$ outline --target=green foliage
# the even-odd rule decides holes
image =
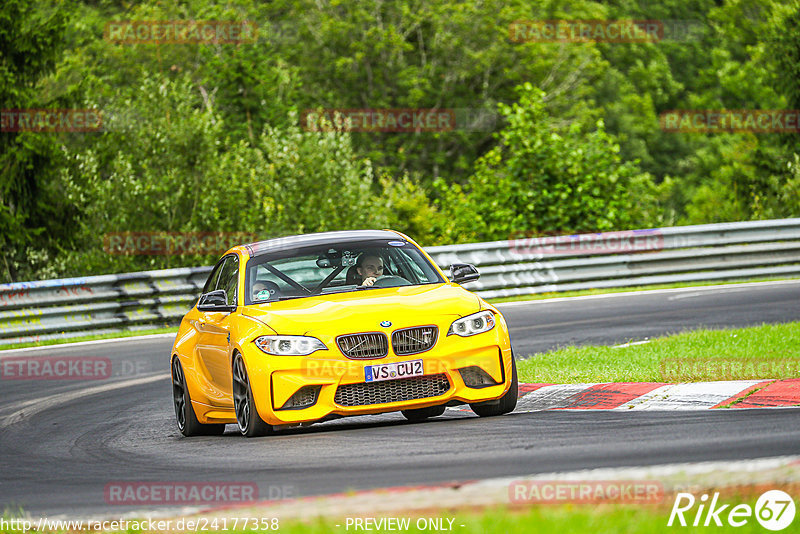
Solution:
[[[31,266],[46,264],[49,257],[66,244],[53,238],[60,228],[69,225],[74,212],[70,207],[60,204],[61,189],[54,177],[61,158],[56,135],[30,132],[1,132],[0,137],[0,247],[3,259],[0,269],[3,279],[14,279],[29,274]],[[0,6],[0,110],[56,108],[67,103],[67,99],[51,99],[37,92],[37,84],[54,69],[63,47],[63,36],[68,16],[63,6],[48,9],[45,5],[13,0],[6,0]]]
[[[380,180],[383,189],[382,198],[387,218],[387,227],[401,232],[409,236],[422,246],[430,246],[444,243],[441,236],[437,231],[444,223],[443,215],[431,204],[423,187],[408,176],[393,180],[391,176],[384,174]]]
[[[774,68],[774,77],[776,86],[786,95],[789,106],[793,109],[800,109],[800,87],[797,82],[800,78],[800,0],[790,0],[784,5],[776,6],[769,43],[775,59]]]
[[[653,203],[654,190],[649,176],[641,172],[635,163],[622,161],[618,153],[620,149],[615,139],[605,131],[602,121],[598,121],[594,130],[586,131],[586,126],[576,122],[564,127],[557,127],[545,108],[546,95],[528,83],[520,88],[520,101],[510,106],[501,105],[500,110],[508,124],[499,136],[499,144],[478,160],[475,173],[464,191],[455,188],[445,192],[442,211],[448,215],[448,235],[462,241],[465,236],[459,232],[470,231],[468,239],[497,240],[521,233],[545,234],[600,231],[627,228],[648,222],[642,216],[642,207]]]
[[[708,47],[712,50],[708,66],[698,71],[698,80],[686,101],[690,109],[786,109],[797,81],[789,83],[790,67],[786,60],[800,48],[800,35],[792,30],[792,16],[796,17],[798,3],[794,0],[788,6],[781,3],[756,0],[738,0],[709,10],[709,23],[712,28]],[[797,152],[796,133],[788,137],[777,134],[721,133],[708,135],[678,134],[684,142],[694,147],[677,165],[685,170],[682,184],[684,204],[679,222],[687,224],[741,220],[793,217],[800,214],[800,205],[785,202],[784,190],[789,178],[789,163]]]
[[[298,0],[290,3],[280,18],[278,40],[285,48],[290,63],[295,65],[307,91],[298,98],[302,108],[440,108],[494,112],[498,103],[515,101],[515,86],[535,79],[550,94],[549,108],[568,118],[589,111],[584,100],[594,94],[590,83],[607,67],[594,45],[515,44],[509,41],[509,24],[514,21],[554,18],[603,18],[605,8],[593,2],[557,0],[539,4],[523,0],[490,0],[482,2],[426,1],[388,2],[377,0],[355,2]],[[492,146],[495,128],[487,127],[471,131],[460,123],[454,131],[409,133],[355,133],[352,138],[357,149],[393,175],[413,174],[425,188],[437,177],[461,183],[471,173],[474,160]]]
[[[267,126],[254,144],[232,139],[214,105],[185,74],[173,78],[158,76],[148,78],[117,100],[118,109],[107,112],[106,130],[82,151],[72,155],[61,176],[67,187],[69,202],[81,207],[81,220],[77,235],[83,246],[62,256],[58,269],[65,273],[100,272],[117,269],[143,269],[213,262],[214,257],[174,256],[111,256],[103,246],[105,234],[119,232],[230,232],[253,233],[262,238],[310,231],[385,226],[385,214],[377,197],[372,194],[372,166],[354,153],[346,134],[301,132],[297,126],[282,128]]]

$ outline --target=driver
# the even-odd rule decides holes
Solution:
[[[383,260],[379,257],[373,254],[365,253],[360,256],[356,263],[356,270],[358,274],[362,279],[361,286],[372,286],[378,277],[382,276],[384,271]]]

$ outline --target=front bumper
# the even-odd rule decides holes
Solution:
[[[266,355],[253,345],[242,347],[258,413],[267,424],[282,425],[317,421],[335,416],[365,415],[447,404],[484,402],[498,399],[509,389],[511,376],[511,349],[505,324],[500,318],[495,328],[491,331],[466,338],[442,335],[434,347],[427,352],[408,356],[397,356],[392,351],[384,358],[369,360],[347,359],[334,345],[327,351],[319,351],[304,357]],[[424,375],[419,377],[365,383],[365,366],[411,360],[423,360]],[[479,387],[468,387],[458,369],[478,366],[498,384]],[[300,389],[316,391],[314,404],[306,407],[284,408],[290,400]]]

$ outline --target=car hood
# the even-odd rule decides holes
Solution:
[[[265,323],[280,335],[313,335],[317,333],[336,334],[380,330],[380,321],[391,321],[393,328],[429,324],[441,324],[443,317],[456,318],[480,311],[480,298],[457,285],[445,284],[430,285],[375,289],[294,299],[245,307],[242,313]]]

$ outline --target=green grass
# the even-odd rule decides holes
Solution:
[[[699,330],[650,340],[648,343],[618,348],[603,346],[570,347],[532,356],[517,363],[520,381],[536,383],[623,382],[681,382],[770,378],[800,378],[800,322],[789,323],[728,330]]]
[[[494,304],[498,303],[534,300],[540,300],[556,298],[606,294],[653,290],[692,287],[699,287],[719,285],[728,285],[761,282],[777,281],[799,279],[797,278],[756,278],[752,279],[728,281],[724,280],[701,282],[684,282],[665,284],[642,286],[634,286],[614,288],[601,288],[584,290],[540,293],[509,297],[500,297],[486,300]]]
[[[89,335],[65,339],[54,339],[28,343],[14,344],[0,344],[0,350],[52,345],[66,343],[73,343],[77,342],[129,337],[166,333],[177,333],[179,327],[169,327],[157,328],[146,330],[140,330],[120,332],[103,334]]]

